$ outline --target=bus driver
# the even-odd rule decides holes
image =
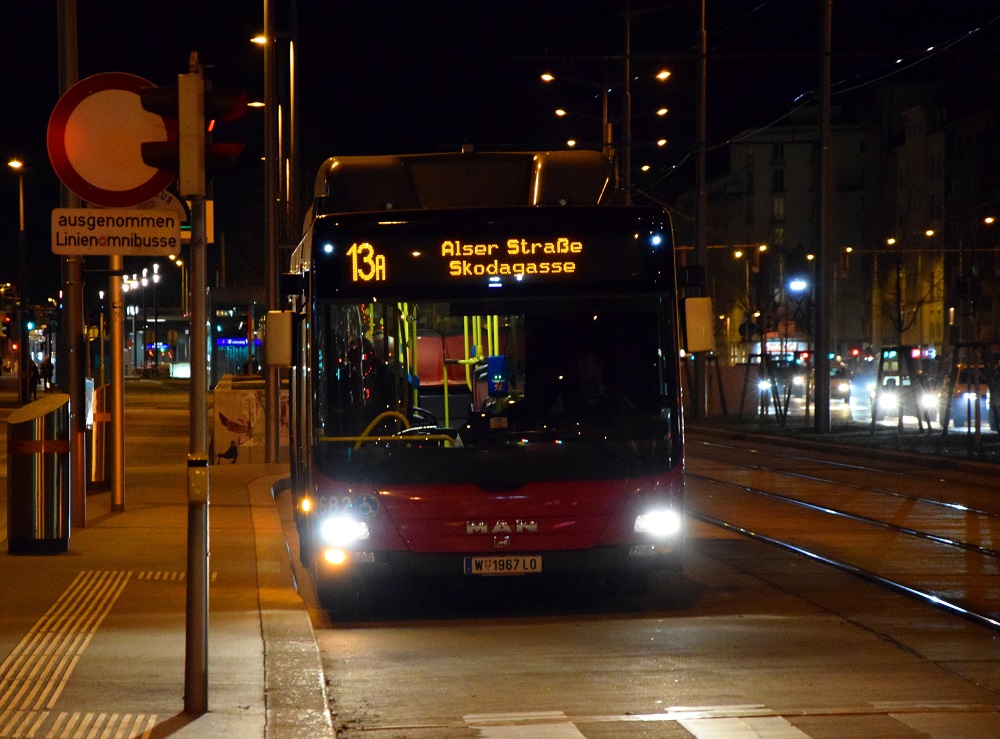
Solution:
[[[576,383],[565,388],[556,399],[548,415],[549,419],[558,426],[567,423],[584,423],[596,425],[610,425],[621,423],[625,414],[633,408],[625,396],[617,392],[609,391],[604,381],[604,361],[596,351],[586,350],[577,358],[576,369]]]

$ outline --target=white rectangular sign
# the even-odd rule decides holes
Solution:
[[[52,210],[51,224],[53,253],[63,255],[109,255],[166,257],[170,255],[179,255],[181,246],[181,223],[184,215],[169,210],[153,209],[115,209],[61,208]]]

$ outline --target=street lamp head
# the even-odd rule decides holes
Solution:
[[[16,158],[14,158],[8,161],[8,166],[15,170],[21,170],[24,166],[24,162]]]
[[[540,75],[540,79],[544,82],[548,83],[554,81],[555,77],[551,73],[545,72]]]

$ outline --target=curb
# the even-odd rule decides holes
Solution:
[[[276,496],[288,489],[287,478],[270,477],[252,481],[248,487],[256,544],[259,608],[264,649],[264,689],[266,736],[281,739],[334,739],[335,735],[329,710],[329,700],[321,657],[307,609],[298,592],[281,521],[275,502]]]

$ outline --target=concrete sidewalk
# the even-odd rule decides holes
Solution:
[[[311,739],[333,736],[321,660],[308,614],[296,588],[281,518],[291,516],[288,492],[280,492],[287,465],[226,465],[210,467],[210,555],[208,712],[200,716],[184,715],[187,529],[186,456],[175,435],[159,440],[152,420],[144,437],[127,439],[125,512],[111,513],[108,492],[87,495],[87,526],[72,529],[68,552],[48,555],[12,555],[7,552],[6,487],[3,483],[0,540],[0,736],[74,739],[140,737],[301,737]],[[164,412],[179,418],[187,409],[179,405]],[[140,443],[142,455],[127,453]]]

